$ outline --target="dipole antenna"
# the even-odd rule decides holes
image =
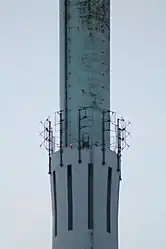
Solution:
[[[105,134],[106,132],[110,132],[110,135],[112,131],[112,127],[114,123],[115,112],[108,110],[104,109],[102,112],[102,165],[105,165],[105,145],[106,147],[105,140]]]
[[[121,134],[120,121],[119,117],[117,120],[117,164],[118,162],[117,171],[120,172],[121,172],[121,138],[122,140],[121,136],[122,138]]]
[[[51,174],[51,157],[53,153],[54,149],[54,144],[53,146],[54,140],[53,133],[52,124],[49,117],[44,121],[40,121],[40,123],[43,127],[43,129],[41,133],[40,134],[40,135],[43,139],[42,143],[40,145],[41,148],[43,145],[48,152],[48,164],[49,168],[48,170],[48,174]]]
[[[83,131],[84,129],[88,127],[92,127],[93,117],[92,107],[80,107],[78,110],[78,163],[81,163],[81,150],[86,147],[89,148],[90,146],[90,140],[89,133]],[[86,123],[85,121],[86,119]]]
[[[131,136],[131,135],[128,131],[127,129],[130,124],[131,126],[131,122],[126,123],[124,119],[122,118],[118,118],[117,121],[117,164],[118,162],[117,171],[119,172],[120,176],[120,180],[122,180],[121,177],[121,162],[122,152],[126,147],[129,148],[130,146],[127,141],[129,136]]]
[[[61,111],[59,112],[60,120],[60,164],[61,168],[63,165],[63,120],[64,122],[63,117],[63,111]]]

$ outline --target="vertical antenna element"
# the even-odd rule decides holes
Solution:
[[[120,175],[119,176],[120,180],[122,180],[121,175],[121,155],[122,149],[121,144],[122,140],[121,131],[120,121],[121,121],[118,117],[117,122],[117,140],[118,138],[117,145],[117,162],[118,166],[117,167],[117,171],[118,171]]]
[[[40,145],[41,148],[44,144],[44,146],[48,152],[48,165],[49,169],[48,170],[48,174],[51,174],[51,158],[54,151],[54,138],[53,133],[52,124],[49,118],[48,118],[43,122],[44,121],[39,122],[43,125],[43,130],[40,134],[43,139],[43,141]]]
[[[105,165],[105,110],[103,110],[102,115],[102,165]]]
[[[120,170],[121,156],[121,131],[120,124],[120,120],[118,117],[117,122],[117,131],[118,135],[117,133],[118,139],[118,144],[117,148],[118,146],[117,156],[118,162],[118,166],[117,171],[120,172],[121,168]]]
[[[52,136],[52,131],[51,126],[51,122],[49,119],[48,123],[49,122],[48,134],[49,138],[48,137],[49,143],[48,142],[49,148],[49,150],[48,148],[49,154],[49,170],[48,174],[51,174],[51,156],[52,152],[51,154],[52,150],[52,141],[51,143],[52,139],[51,140]]]
[[[63,139],[62,141],[63,137],[63,113],[61,110],[59,114],[60,116],[60,165],[62,168],[63,164]]]
[[[111,130],[110,129],[111,126],[110,125],[111,121],[110,114],[111,116],[112,117],[114,113],[109,110],[103,110],[102,113],[102,165],[105,165],[105,149],[106,145],[105,140],[105,132],[109,132],[109,134]],[[110,137],[110,134],[109,135]]]
[[[92,127],[92,114],[90,115],[87,114],[89,109],[90,110],[93,108],[89,107],[83,107],[78,109],[78,162],[81,163],[81,150],[85,148],[89,148],[90,146],[90,140],[89,133],[84,131],[84,129],[88,127]]]
[[[121,179],[121,163],[122,151],[127,147],[129,147],[129,144],[127,143],[127,139],[131,134],[127,131],[127,127],[132,123],[128,122],[127,125],[125,121],[123,118],[118,118],[117,121],[117,161],[118,165],[117,170],[119,172],[120,176],[120,181]]]

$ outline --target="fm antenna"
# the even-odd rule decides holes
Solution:
[[[40,121],[40,123],[43,127],[43,129],[41,133],[40,134],[40,135],[43,139],[42,144],[41,142],[40,147],[44,146],[45,148],[48,152],[48,168],[49,166],[48,174],[51,174],[51,157],[54,151],[54,140],[53,133],[52,124],[49,117],[44,121]]]

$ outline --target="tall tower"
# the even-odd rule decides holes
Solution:
[[[60,137],[59,148],[56,152],[53,147],[54,141],[53,129],[51,126],[51,121],[47,119],[48,126],[44,125],[46,133],[45,139],[48,143],[49,159],[49,170],[51,186],[53,225],[52,240],[52,249],[118,249],[118,214],[119,192],[119,185],[121,177],[121,170],[120,163],[123,135],[125,128],[120,125],[121,120],[119,119],[114,123],[112,118],[115,114],[110,111],[110,45],[111,35],[110,0],[59,0],[60,12],[60,104],[59,119]],[[110,149],[111,133],[112,124],[116,127],[115,134],[116,142],[114,150]]]
[[[59,0],[60,10],[60,108],[63,112],[61,121],[63,133],[61,138],[63,151],[61,158],[59,150],[52,156],[51,175],[51,185],[53,208],[53,249],[111,249],[109,248],[118,249],[118,218],[119,174],[117,167],[117,158],[116,153],[110,150],[110,137],[109,132],[104,131],[105,161],[103,166],[102,159],[102,133],[103,111],[109,111],[110,107],[110,0]]]
[[[64,144],[66,146],[71,143],[74,146],[78,138],[78,108],[86,108],[88,118],[85,122],[84,134],[86,134],[93,143],[101,143],[101,114],[102,110],[109,110],[110,104],[110,0],[62,0],[59,2],[60,6],[60,107],[64,112],[65,119]],[[109,134],[107,134],[106,143],[109,144]]]

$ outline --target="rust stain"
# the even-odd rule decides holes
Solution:
[[[78,4],[77,5],[77,9],[79,9],[80,17],[84,23],[92,24],[95,26],[99,24],[100,24],[100,29],[104,29],[106,26],[109,30],[110,26],[110,0],[79,0]]]

